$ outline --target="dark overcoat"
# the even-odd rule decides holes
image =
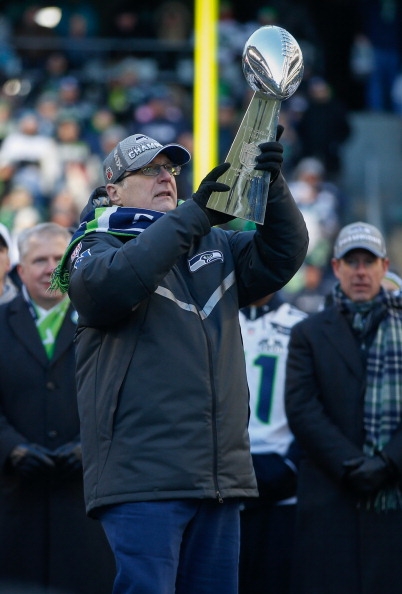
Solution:
[[[6,580],[17,580],[69,594],[111,594],[114,575],[114,559],[100,524],[86,517],[83,494],[82,475],[61,481],[47,478],[28,481],[12,475],[7,470],[7,459],[14,446],[22,442],[33,442],[53,450],[68,442],[79,439],[79,422],[76,399],[74,346],[73,341],[76,326],[75,311],[70,307],[58,335],[53,358],[49,361],[26,303],[20,294],[10,303],[0,306],[0,570],[0,583]]]
[[[343,461],[362,455],[364,437],[363,418],[365,375],[364,365],[358,344],[346,320],[335,308],[331,307],[304,320],[293,327],[289,347],[286,383],[286,410],[290,427],[304,449],[306,456],[300,465],[298,487],[298,509],[294,590],[295,594],[357,594],[400,594],[402,586],[402,511],[376,512],[360,506],[356,495],[349,491],[343,479]],[[402,428],[399,426],[384,449],[402,471]]]

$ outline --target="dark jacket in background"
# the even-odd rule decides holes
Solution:
[[[48,586],[67,594],[110,594],[114,576],[114,560],[100,525],[86,517],[83,494],[82,475],[63,480],[44,478],[32,480],[19,478],[8,471],[7,459],[13,447],[23,442],[33,442],[53,450],[66,443],[79,439],[79,422],[76,398],[74,349],[73,338],[76,327],[76,313],[70,306],[57,338],[54,357],[48,360],[33,319],[23,298],[20,294],[11,302],[0,307],[0,568],[0,584],[6,580],[14,580],[42,587]]]
[[[297,521],[294,594],[380,594],[400,594],[402,579],[401,549],[402,545],[402,511],[391,511],[380,513],[358,505],[358,498],[345,485],[342,479],[344,472],[343,461],[362,456],[364,438],[363,415],[365,383],[365,371],[359,346],[344,316],[333,305],[293,326],[289,348],[285,401],[289,424],[305,453],[300,465],[298,484],[298,517]],[[402,472],[402,427],[399,426],[384,450]]]

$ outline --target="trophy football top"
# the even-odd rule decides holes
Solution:
[[[302,79],[304,70],[302,52],[297,42],[289,32],[279,26],[264,26],[255,31],[246,42],[243,53],[243,69],[245,77],[250,87],[255,91],[261,92],[274,99],[281,101],[290,97],[297,89]]]

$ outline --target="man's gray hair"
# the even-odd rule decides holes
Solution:
[[[28,228],[21,231],[17,238],[17,244],[19,255],[19,261],[23,260],[29,252],[30,244],[32,240],[42,236],[51,237],[64,237],[68,244],[72,236],[69,229],[53,222],[44,222]]]

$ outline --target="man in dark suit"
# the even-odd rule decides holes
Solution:
[[[54,223],[44,223],[22,232],[18,240],[19,256],[18,272],[23,283],[21,291],[11,302],[0,306],[0,571],[0,588],[26,586],[71,594],[110,594],[114,577],[114,561],[106,539],[99,524],[86,518],[83,495],[81,454],[75,380],[75,361],[73,340],[76,327],[76,314],[67,297],[57,292],[49,292],[51,274],[72,238],[68,230]]]
[[[292,329],[287,366],[285,401],[289,425],[305,452],[299,473],[294,591],[298,594],[376,594],[380,592],[399,594],[401,590],[402,568],[400,553],[402,542],[402,491],[401,487],[402,451],[402,294],[386,291],[380,286],[389,266],[384,239],[377,227],[359,222],[342,228],[334,245],[333,271],[338,281],[334,287],[331,302],[324,310],[295,325]]]

